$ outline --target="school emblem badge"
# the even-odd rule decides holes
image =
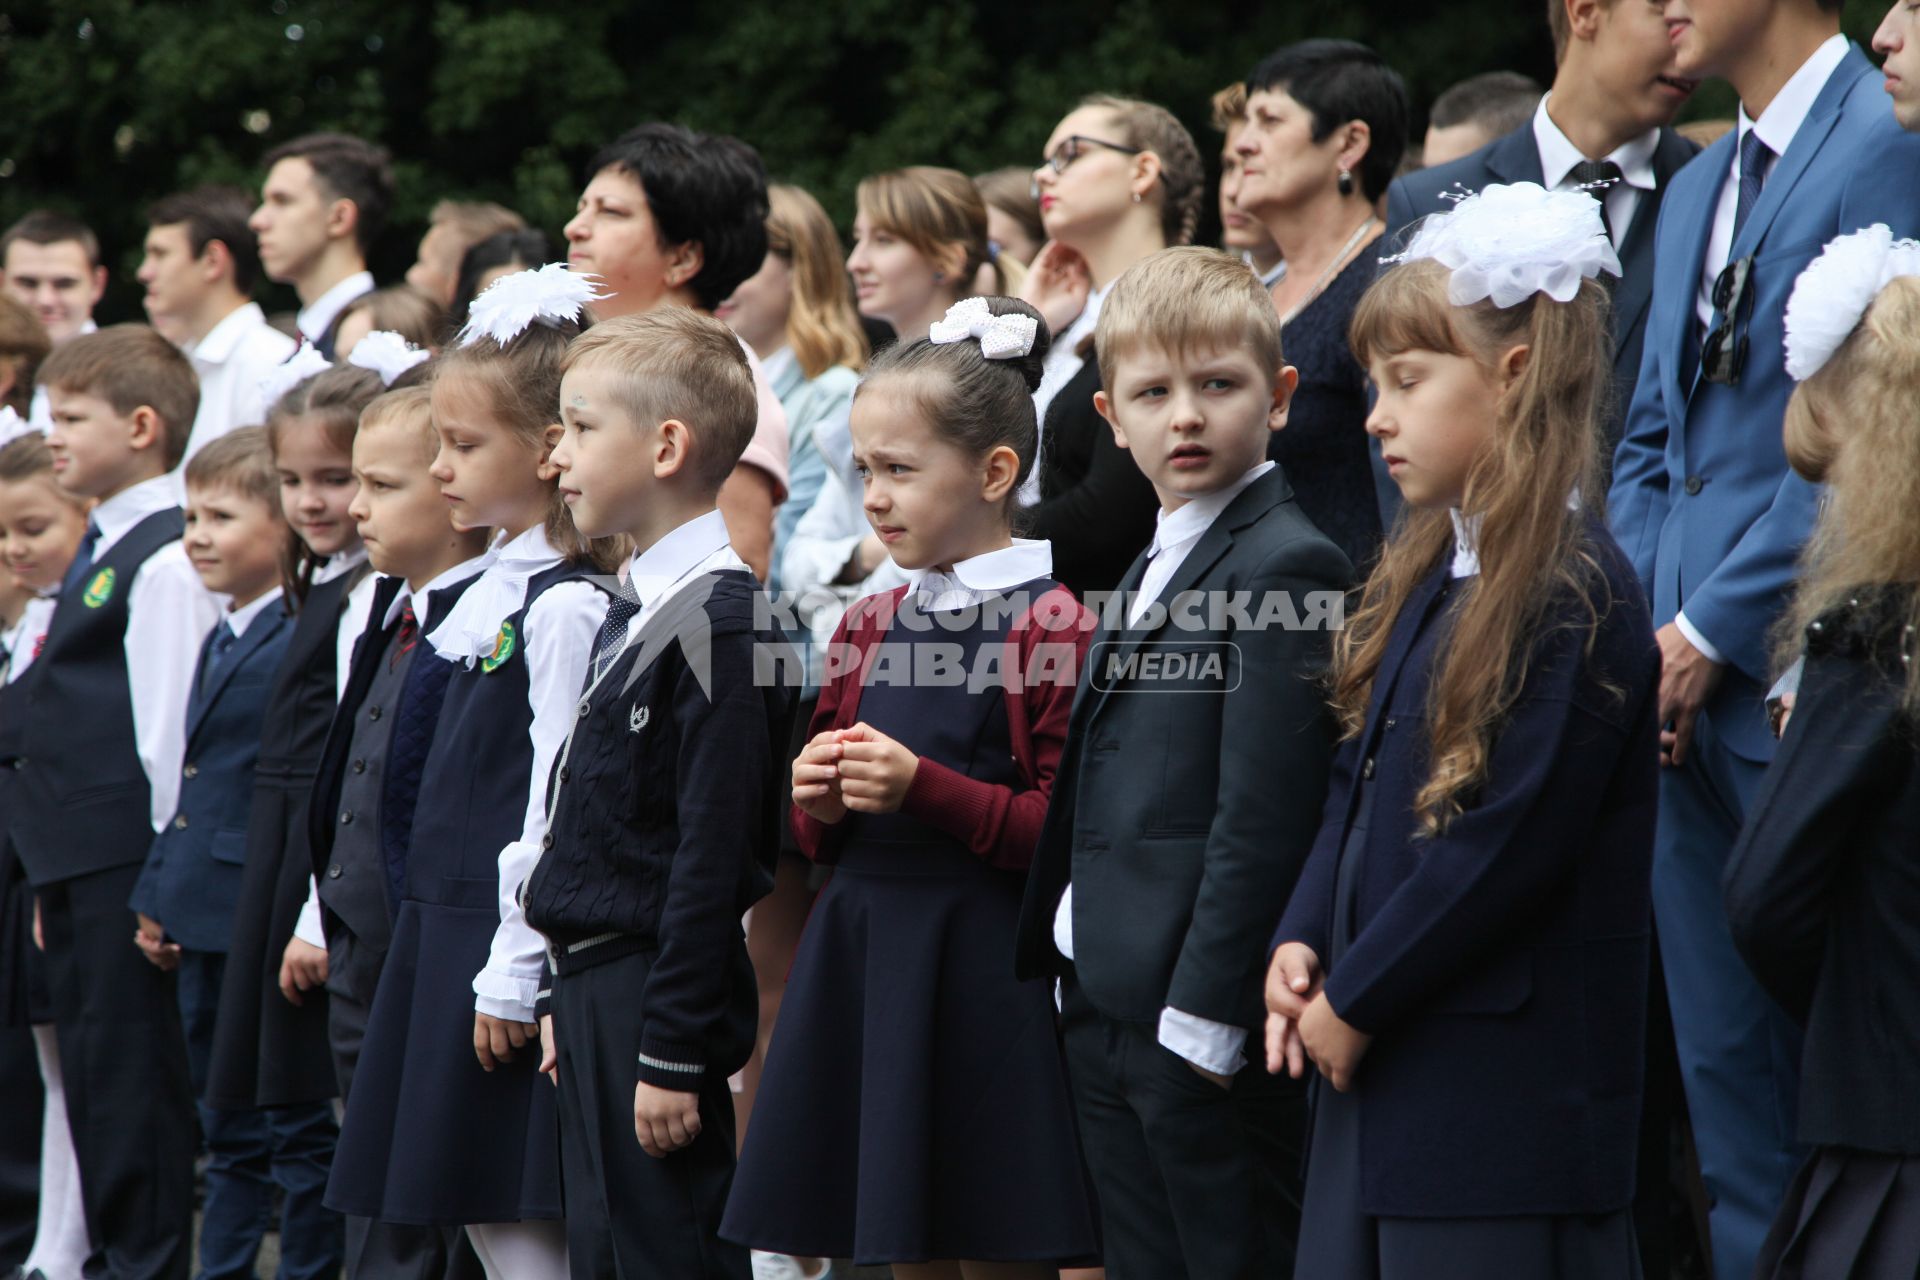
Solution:
[[[85,607],[92,609],[100,608],[111,599],[116,583],[116,571],[110,567],[102,569],[90,579],[84,591],[82,601]]]
[[[638,734],[650,721],[650,708],[644,705],[637,704],[630,710],[629,725],[631,733]]]
[[[492,673],[510,660],[517,648],[517,634],[512,622],[504,622],[497,634],[493,651],[480,662],[483,673]]]

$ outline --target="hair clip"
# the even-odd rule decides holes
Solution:
[[[976,296],[959,302],[950,307],[943,318],[929,327],[928,340],[937,346],[973,339],[978,340],[983,357],[990,360],[1024,357],[1031,352],[1037,335],[1037,323],[1033,317],[1021,314],[993,315],[985,297]]]
[[[348,364],[379,374],[384,385],[390,387],[404,373],[431,358],[431,353],[410,343],[397,332],[376,329],[366,334],[354,346],[347,359]]]
[[[599,277],[570,271],[566,263],[550,263],[538,268],[520,271],[499,278],[475,299],[469,308],[469,318],[458,337],[459,346],[471,346],[484,336],[503,348],[523,333],[535,322],[552,327],[579,320],[586,305],[612,296],[598,290]]]
[[[1542,292],[1559,302],[1571,301],[1584,281],[1605,271],[1621,275],[1619,258],[1606,232],[1599,203],[1585,192],[1550,192],[1535,182],[1493,185],[1461,197],[1452,210],[1427,217],[1419,225],[1405,253],[1393,261],[1434,258],[1452,271],[1447,291],[1451,304],[1465,307],[1487,299],[1504,309]]]
[[[1796,381],[1805,381],[1825,365],[1853,332],[1877,296],[1895,278],[1920,274],[1920,244],[1911,239],[1895,239],[1888,225],[1879,223],[1832,239],[1797,277],[1784,311],[1785,370]]]
[[[270,410],[282,397],[309,378],[332,367],[332,363],[311,343],[302,343],[286,361],[270,369],[261,378],[258,385],[266,407]]]

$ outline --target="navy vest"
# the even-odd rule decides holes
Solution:
[[[137,752],[125,650],[129,595],[135,574],[150,557],[182,536],[184,517],[173,507],[145,517],[95,561],[76,595],[58,601],[42,653],[25,680],[29,686],[22,720],[23,752],[18,758],[7,829],[30,880],[36,887],[143,861],[153,838],[150,786]]]
[[[205,674],[209,650],[204,647],[189,710],[178,804],[173,817],[154,839],[131,906],[159,921],[173,941],[190,950],[224,952],[230,949],[245,862],[254,777],[269,694],[294,627],[283,605],[264,610],[236,640],[222,667],[209,680]]]

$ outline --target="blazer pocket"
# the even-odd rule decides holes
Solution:
[[[1436,1014],[1459,1015],[1499,1015],[1515,1012],[1528,1001],[1532,993],[1534,961],[1530,951],[1516,951],[1497,956],[1438,993],[1430,1008]]]
[[[209,847],[210,856],[217,862],[237,865],[245,864],[248,834],[245,828],[235,830],[222,830],[215,835]]]

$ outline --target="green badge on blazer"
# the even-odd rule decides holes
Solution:
[[[511,659],[517,648],[517,634],[512,622],[505,622],[497,635],[493,652],[481,660],[481,668],[484,673],[492,673]]]
[[[112,567],[102,569],[92,577],[84,591],[82,601],[85,607],[95,609],[102,607],[112,596],[116,583],[116,572]]]

